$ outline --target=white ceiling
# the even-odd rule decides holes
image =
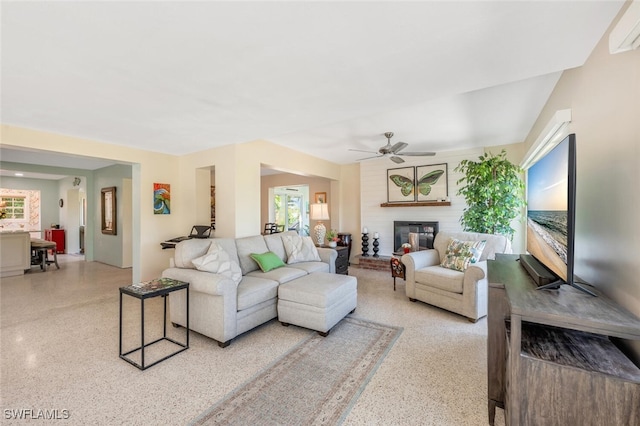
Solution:
[[[408,141],[410,151],[438,151],[521,142],[525,138],[563,70],[582,65],[621,7],[624,1],[473,1],[354,2],[304,1],[260,2],[2,2],[1,101],[3,123],[178,155],[261,138],[344,165],[364,156],[347,149],[376,150],[387,142],[381,133],[394,131],[394,141]]]

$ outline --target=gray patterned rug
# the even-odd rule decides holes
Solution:
[[[346,316],[325,338],[314,333],[258,374],[192,421],[193,425],[225,424],[229,425],[332,425],[341,423],[401,333],[403,328],[384,325]]]

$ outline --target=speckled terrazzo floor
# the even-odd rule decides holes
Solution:
[[[11,420],[11,415],[18,412],[69,418],[62,420],[38,420],[36,424],[111,425],[186,424],[303,339],[310,331],[296,327],[283,327],[274,320],[235,339],[229,347],[222,349],[207,338],[192,332],[188,350],[143,372],[118,358],[118,287],[130,284],[131,272],[67,255],[59,257],[62,268],[41,272],[37,269],[21,277],[3,278],[0,283],[1,332],[0,401],[2,424],[22,424],[25,420]],[[395,293],[390,274],[352,267],[349,274],[358,277],[358,307],[353,316],[402,327],[404,331],[359,398],[343,424],[350,425],[487,425],[486,371],[486,318],[474,324],[461,317],[419,302],[411,304],[404,294],[404,284],[400,279]],[[139,301],[124,297],[125,346],[138,342]],[[162,306],[159,298],[147,302],[146,325],[150,333],[160,332]],[[496,425],[504,425],[503,410],[497,409]],[[185,332],[168,327],[175,338],[181,339]]]

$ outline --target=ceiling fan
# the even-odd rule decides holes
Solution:
[[[378,158],[388,156],[394,163],[402,163],[405,161],[399,156],[433,156],[437,154],[434,152],[399,152],[408,146],[408,144],[404,142],[398,142],[392,145],[391,144],[391,139],[395,133],[391,132],[387,132],[383,134],[387,139],[387,145],[380,148],[377,152],[354,149],[348,149],[351,151],[363,152],[375,154],[380,154],[375,156],[358,159],[355,161],[360,161],[374,158]]]

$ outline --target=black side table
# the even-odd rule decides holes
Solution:
[[[144,370],[189,348],[189,283],[167,278],[161,278],[120,288],[119,336],[119,357],[142,370]],[[122,309],[123,293],[141,300],[141,345],[123,354],[122,343]],[[167,336],[166,328],[167,308],[167,299],[170,292],[186,289],[186,343],[181,343]],[[163,333],[163,337],[157,339],[152,342],[145,344],[144,325],[144,300],[158,296],[164,297]],[[145,348],[161,341],[168,341],[180,347],[178,350],[148,365],[145,364]],[[141,350],[140,364],[126,356]]]
[[[336,274],[348,275],[348,265],[349,267],[348,250],[349,248],[345,246],[338,246],[333,249],[336,250],[338,254],[335,263],[335,269]]]

